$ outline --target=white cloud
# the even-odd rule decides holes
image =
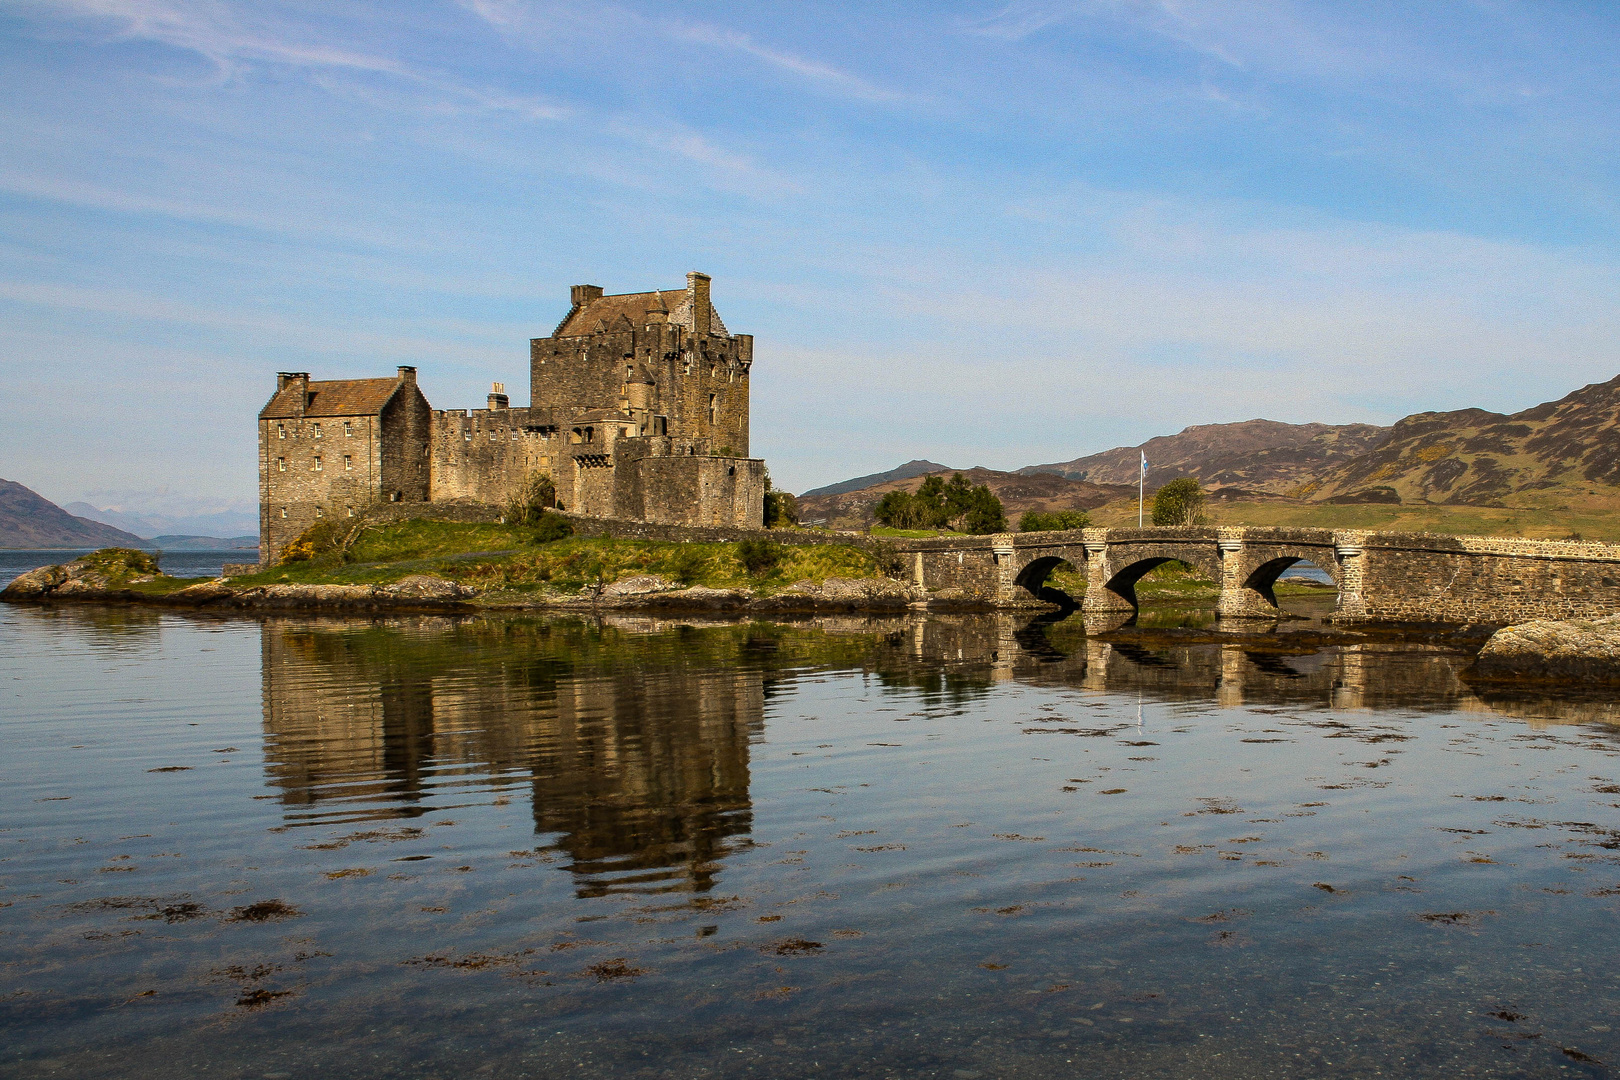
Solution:
[[[745,53],[780,69],[801,77],[820,87],[838,94],[878,103],[892,103],[915,100],[913,96],[886,89],[833,66],[760,44],[749,35],[741,32],[711,25],[669,22],[663,24],[668,34],[677,39]]]

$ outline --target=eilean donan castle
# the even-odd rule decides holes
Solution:
[[[289,542],[323,517],[356,517],[374,503],[464,500],[500,506],[536,471],[551,476],[561,508],[588,516],[668,524],[761,526],[766,482],[763,460],[749,458],[749,380],[753,336],[729,333],[710,301],[710,277],[691,272],[685,289],[609,295],[591,284],[572,287],[570,311],[549,337],[530,340],[530,406],[514,408],[497,382],[484,410],[433,410],[417,385],[415,368],[401,366],[394,378],[312,381],[306,372],[278,373],[276,392],[259,415],[260,563],[271,564]]]

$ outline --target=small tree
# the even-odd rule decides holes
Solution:
[[[766,491],[764,502],[763,523],[768,528],[796,527],[799,522],[798,508],[796,498],[792,493],[778,489],[773,485],[768,470],[764,474],[764,484]]]
[[[505,516],[508,524],[525,526],[538,524],[546,511],[554,507],[556,500],[555,487],[550,475],[537,470],[529,473],[507,501]]]
[[[1153,501],[1152,521],[1155,526],[1190,526],[1203,524],[1205,520],[1203,510],[1205,495],[1196,480],[1189,478],[1179,478],[1166,484],[1155,493]]]

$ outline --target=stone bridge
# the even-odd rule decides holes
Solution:
[[[1135,611],[1137,582],[1152,569],[1172,559],[1186,562],[1220,587],[1216,613],[1223,618],[1275,618],[1279,611],[1272,588],[1280,575],[1298,563],[1312,563],[1327,573],[1339,589],[1333,621],[1518,622],[1534,618],[1569,618],[1620,613],[1620,544],[1274,527],[1116,528],[903,540],[894,545],[910,566],[912,579],[930,589],[1005,605],[1038,599],[1047,576],[1065,561],[1086,575],[1087,586],[1079,606],[1087,612]]]

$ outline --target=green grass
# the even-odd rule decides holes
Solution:
[[[915,539],[967,535],[948,530],[918,529],[901,529],[878,525],[874,525],[870,530],[870,535],[877,537],[885,537]]]
[[[547,595],[575,594],[633,576],[651,573],[680,584],[719,588],[747,586],[766,595],[803,579],[821,582],[830,577],[878,577],[874,559],[861,549],[840,545],[779,545],[780,561],[766,572],[751,576],[736,558],[736,545],[727,543],[685,543],[576,537],[536,544],[532,532],[521,527],[406,520],[369,529],[342,558],[335,554],[232,579],[232,585],[301,584],[385,584],[413,574],[430,574],[479,588],[489,602],[516,602]]]

